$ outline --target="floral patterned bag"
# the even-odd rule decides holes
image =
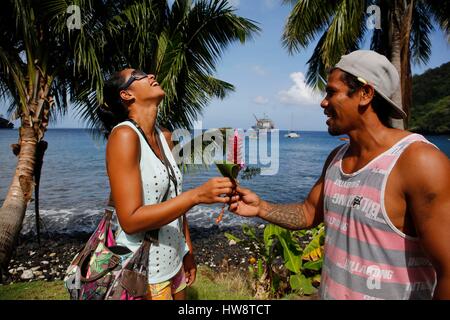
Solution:
[[[153,230],[146,233],[142,244],[132,257],[126,260],[123,267],[120,271],[116,271],[116,276],[111,284],[110,288],[106,294],[105,299],[110,300],[141,300],[145,299],[147,295],[148,281],[147,277],[148,273],[148,266],[150,246],[157,243],[158,230]]]
[[[71,300],[99,300],[110,299],[129,300],[144,299],[146,295],[147,285],[147,278],[148,260],[150,245],[157,242],[158,230],[153,230],[146,233],[143,243],[135,253],[128,259],[124,263],[122,268],[122,257],[133,252],[126,247],[116,245],[111,226],[112,211],[106,208],[104,216],[96,229],[84,247],[74,258],[68,268],[64,280],[64,284],[69,292]]]

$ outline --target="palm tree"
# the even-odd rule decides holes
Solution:
[[[227,0],[176,0],[170,8],[165,0],[165,6],[160,6],[158,16],[160,20],[157,26],[149,25],[147,30],[140,31],[138,45],[147,48],[145,54],[131,56],[127,59],[128,64],[123,65],[154,72],[166,95],[159,110],[158,121],[164,126],[170,129],[180,127],[189,128],[212,98],[225,98],[228,92],[235,90],[233,85],[214,77],[217,63],[226,48],[232,43],[238,41],[244,43],[260,30],[253,21],[237,16]],[[83,106],[82,116],[93,129],[104,129],[96,111],[98,105],[91,105],[87,108]]]
[[[66,27],[62,28],[67,18],[66,10],[68,5],[65,1],[30,1],[10,0],[3,3],[0,15],[3,27],[0,33],[0,96],[10,104],[8,112],[21,120],[18,143],[13,146],[13,151],[18,157],[15,173],[5,199],[0,210],[0,271],[4,271],[8,264],[23,221],[27,205],[31,199],[34,184],[39,182],[40,165],[46,145],[43,139],[48,123],[67,112],[69,98],[78,98],[80,85],[87,83],[91,86],[99,88],[102,83],[102,64],[108,66],[106,56],[102,54],[102,48],[98,46],[99,40],[110,36],[112,28],[106,28],[94,33],[90,27],[71,34]],[[111,2],[102,2],[103,10],[114,16],[118,11]],[[93,1],[79,1],[80,8],[93,10],[95,5]],[[52,15],[58,8],[63,10],[60,15]]]
[[[37,159],[36,154],[44,154],[36,148],[41,144],[49,121],[67,112],[69,101],[91,127],[101,128],[97,110],[103,99],[102,89],[104,77],[114,71],[129,66],[156,71],[167,96],[161,115],[161,121],[170,128],[189,125],[213,97],[223,98],[234,86],[213,77],[216,63],[228,45],[237,40],[244,42],[259,29],[253,22],[235,15],[226,0],[198,1],[176,0],[170,9],[166,0],[73,0],[9,0],[3,6],[0,16],[4,28],[0,32],[0,96],[10,103],[9,113],[21,119],[18,144],[14,147],[19,159],[12,182],[0,212],[0,272],[6,269],[21,228],[27,205],[31,198]],[[81,10],[82,25],[80,29],[71,30],[67,28],[67,9],[69,5],[77,5]]]
[[[432,22],[433,18],[446,33],[450,34],[449,23],[450,17],[449,13],[450,5],[448,1],[438,2],[427,0],[374,0],[370,1],[350,0],[329,1],[323,0],[284,0],[285,3],[292,3],[294,6],[286,23],[282,39],[284,45],[291,54],[305,48],[315,40],[317,35],[321,35],[308,62],[307,83],[315,88],[324,89],[327,68],[336,64],[342,55],[357,49],[361,46],[369,29],[367,23],[368,14],[373,15],[366,10],[372,5],[376,5],[380,10],[381,28],[372,28],[371,49],[385,55],[393,64],[399,73],[401,80],[401,87],[393,100],[402,105],[408,116],[410,111],[412,93],[411,60],[415,63],[427,63],[431,50],[430,33],[434,28]],[[403,124],[396,122],[396,126]]]

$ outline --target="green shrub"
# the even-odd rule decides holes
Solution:
[[[265,225],[263,235],[258,235],[256,229],[247,225],[242,226],[245,239],[240,239],[229,233],[224,234],[228,239],[243,243],[252,248],[257,257],[250,257],[249,271],[253,285],[254,294],[256,299],[279,298],[291,294],[310,295],[315,294],[320,283],[320,276],[323,260],[323,248],[325,232],[323,223],[311,230],[291,231],[272,224]]]

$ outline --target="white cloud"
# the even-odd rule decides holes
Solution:
[[[279,1],[277,0],[264,0],[264,3],[267,8],[271,9],[275,7],[275,5],[279,3]]]
[[[278,97],[280,102],[284,104],[297,105],[301,106],[304,105],[316,105],[320,103],[320,97],[314,90],[307,86],[303,72],[295,72],[290,74],[290,77],[294,83],[289,89],[278,92]]]
[[[268,99],[262,96],[258,96],[253,99],[253,101],[254,103],[262,105],[266,104],[270,101]]]
[[[258,75],[261,76],[263,76],[267,75],[267,71],[261,66],[259,65],[255,65],[252,67],[252,71]]]
[[[228,0],[228,2],[232,7],[237,8],[238,8],[239,4],[240,4],[240,0]]]

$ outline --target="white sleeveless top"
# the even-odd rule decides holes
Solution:
[[[151,284],[159,283],[170,279],[175,276],[182,266],[183,258],[185,254],[189,252],[182,229],[182,218],[180,217],[166,225],[161,227],[159,231],[159,244],[151,246],[149,258],[149,267],[148,282]],[[137,128],[129,121],[120,123],[115,127],[126,125],[133,129],[139,137],[141,150],[140,167],[144,199],[143,200],[144,205],[150,205],[161,203],[166,192],[169,182],[168,174],[165,166],[162,162],[155,154]],[[144,236],[144,232],[131,235],[124,232],[119,226],[116,239],[117,244],[127,246],[131,251],[135,252],[141,244]],[[156,129],[158,134],[166,156],[174,170],[176,176],[178,187],[178,194],[181,194],[182,176],[177,166],[174,158],[163,134],[157,127]],[[171,182],[167,200],[176,196],[173,183]]]

